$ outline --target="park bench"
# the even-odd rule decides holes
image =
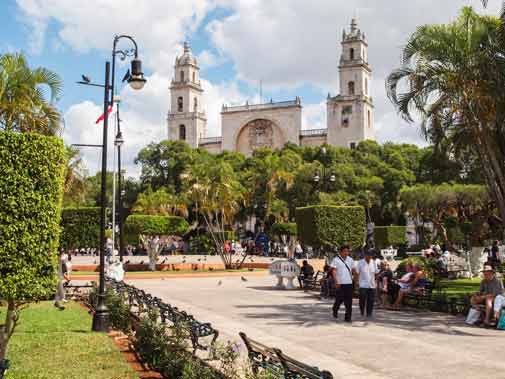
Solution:
[[[316,291],[320,292],[321,290],[321,281],[324,277],[324,272],[320,271],[316,271],[318,272],[313,276],[309,278],[304,279],[303,284],[304,282],[303,287],[304,291],[308,292],[309,291]]]
[[[191,315],[175,307],[165,303],[159,298],[155,297],[148,293],[135,287],[122,282],[115,281],[114,279],[108,279],[107,281],[111,288],[126,298],[132,317],[135,321],[139,321],[141,314],[150,311],[154,311],[158,313],[162,323],[170,322],[174,325],[177,324],[187,328],[189,332],[194,355],[197,350],[208,350],[208,347],[202,344],[200,338],[213,337],[209,346],[213,346],[219,335],[218,331],[212,327],[211,323],[204,323],[197,320]]]
[[[276,378],[293,379],[333,379],[332,373],[326,371],[322,371],[315,367],[310,366],[296,360],[282,353],[281,349],[272,348],[249,338],[244,332],[238,333],[244,342],[248,352],[248,357],[252,366],[252,370],[256,375],[260,370],[265,371],[268,375]]]
[[[409,304],[409,305],[413,305],[417,307],[425,308],[429,308],[433,304],[434,300],[432,294],[434,288],[433,283],[429,281],[425,281],[423,286],[416,287],[409,293],[405,297],[405,302]]]

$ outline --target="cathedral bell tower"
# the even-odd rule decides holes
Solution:
[[[361,141],[375,138],[373,110],[374,108],[370,92],[371,77],[372,71],[368,63],[368,45],[365,35],[358,27],[356,20],[352,19],[349,32],[343,31],[341,46],[342,50],[339,67],[340,94],[334,97],[328,95],[327,104],[327,114],[328,144],[352,148]]]
[[[170,110],[167,117],[168,125],[168,140],[181,140],[186,142],[193,148],[198,147],[200,139],[204,138],[206,131],[206,118],[203,110],[202,99],[203,90],[199,78],[199,69],[196,59],[193,55],[188,42],[184,42],[184,54],[176,58],[174,70],[174,77],[170,85],[171,99]]]

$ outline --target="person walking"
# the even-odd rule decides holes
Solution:
[[[350,323],[352,320],[352,303],[354,286],[353,283],[353,277],[356,273],[353,259],[349,256],[350,250],[349,245],[344,245],[340,247],[339,252],[329,265],[335,268],[335,285],[336,291],[335,302],[333,306],[333,314],[334,318],[338,319],[338,311],[343,301],[345,307],[345,314],[344,321]]]
[[[372,316],[376,289],[376,277],[378,273],[377,265],[374,259],[374,253],[372,249],[365,251],[365,257],[358,262],[356,270],[359,277],[359,305],[361,316],[365,316],[365,310],[366,312],[366,317],[369,318]]]
[[[55,297],[55,301],[54,306],[63,311],[65,308],[62,303],[67,302],[65,298],[65,291],[63,283],[64,280],[69,280],[67,272],[66,263],[67,260],[65,254],[64,249],[61,249],[58,259],[58,279]]]

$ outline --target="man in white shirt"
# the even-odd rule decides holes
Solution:
[[[378,268],[374,258],[374,251],[370,249],[365,252],[365,257],[358,262],[356,269],[357,273],[359,276],[359,304],[361,315],[365,317],[365,308],[367,318],[372,316],[376,289],[376,276],[378,273]]]
[[[333,306],[333,316],[338,319],[338,311],[343,301],[345,308],[345,316],[344,320],[347,322],[351,322],[352,314],[352,303],[354,286],[353,285],[353,276],[355,273],[353,258],[349,257],[350,249],[348,245],[343,245],[335,258],[331,262],[330,266],[335,268],[335,285],[336,289],[335,302]]]

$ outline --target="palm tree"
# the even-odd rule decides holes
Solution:
[[[82,158],[78,149],[74,147],[70,146],[66,148],[67,162],[64,185],[64,202],[67,206],[74,203],[81,204],[85,202],[85,197],[88,190],[88,185],[86,181],[86,172]]]
[[[149,215],[160,215],[167,216],[172,215],[184,217],[188,217],[188,204],[186,198],[181,195],[174,195],[163,188],[159,189],[155,192],[153,192],[150,186],[147,190],[139,195],[132,209],[132,212]]]
[[[227,238],[225,229],[233,224],[234,218],[241,208],[244,198],[244,190],[239,181],[235,177],[233,169],[229,163],[216,157],[208,156],[202,156],[191,166],[183,176],[184,182],[187,183],[186,188],[186,195],[193,202],[195,212],[202,217],[214,243],[216,252],[220,255],[226,268],[233,268],[232,256],[224,251],[224,244]]]
[[[451,149],[450,153],[458,156],[470,151],[479,157],[491,193],[497,205],[503,221],[505,218],[505,173],[503,166],[505,155],[505,111],[505,97],[502,90],[505,85],[505,57],[499,43],[500,21],[496,18],[477,15],[470,7],[465,7],[456,21],[446,25],[427,25],[419,27],[409,39],[403,51],[402,66],[391,73],[387,79],[386,84],[388,95],[402,116],[410,122],[414,122],[415,115],[420,116],[422,129],[426,137],[436,144],[441,144]]]
[[[59,128],[61,117],[54,103],[62,93],[62,81],[57,74],[45,68],[30,69],[25,58],[21,53],[0,55],[0,128],[6,131],[35,132],[47,135],[55,135]]]

